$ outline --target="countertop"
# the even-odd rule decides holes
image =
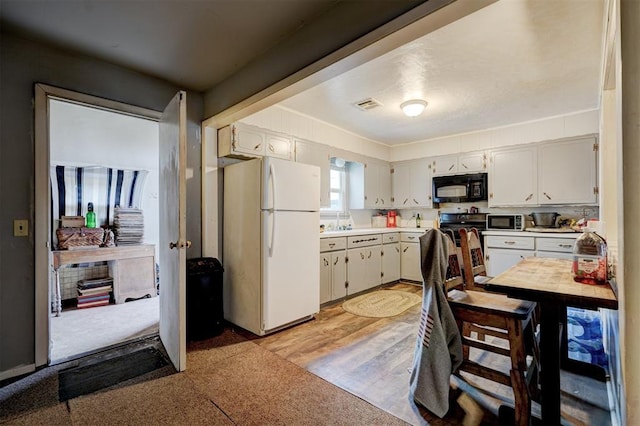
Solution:
[[[320,238],[338,237],[355,236],[359,235],[376,234],[380,234],[400,232],[416,232],[423,233],[427,228],[398,228],[400,227],[393,228],[389,228],[386,227],[382,228],[361,228],[349,230],[331,231],[326,231],[319,234]]]
[[[579,232],[539,232],[527,231],[491,230],[487,230],[482,233],[483,236],[511,236],[534,237],[557,238],[577,238],[583,233]]]

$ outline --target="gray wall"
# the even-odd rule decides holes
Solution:
[[[42,83],[150,109],[160,112],[180,88],[161,80],[130,71],[108,63],[71,54],[1,33],[0,44],[0,197],[1,201],[0,216],[0,373],[25,365],[34,363],[34,310],[35,297],[33,221],[34,217],[35,189],[34,106],[34,83]],[[193,170],[193,177],[188,179],[187,200],[187,237],[194,243],[186,256],[195,257],[201,254],[200,147],[200,129],[203,111],[203,94],[190,92],[187,96],[188,104],[188,167]],[[13,237],[13,219],[29,219],[31,235],[27,238]]]

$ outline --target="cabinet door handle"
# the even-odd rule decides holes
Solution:
[[[366,257],[369,259],[370,259],[372,255],[372,251],[370,251],[368,256]]]
[[[361,255],[361,259],[364,260],[365,258],[364,253],[361,252],[360,255]]]
[[[334,261],[333,265],[337,265],[337,264],[339,261],[339,257],[336,257],[335,262]]]
[[[384,199],[381,199],[381,203],[384,204],[385,203]]]
[[[404,206],[408,201],[408,198],[406,198],[403,203]]]
[[[335,243],[330,243],[328,244],[330,248],[333,248],[335,245]]]
[[[405,247],[403,250],[403,252],[406,252],[407,251],[409,247]]]
[[[269,149],[271,152],[275,152],[275,150],[272,144],[267,145],[269,146]]]
[[[414,198],[413,200],[415,204],[419,204],[417,200]]]
[[[261,144],[258,144],[254,146],[254,150],[256,150],[256,151],[260,149],[261,148]]]
[[[549,200],[553,199],[545,192],[543,192],[543,193],[548,200]]]
[[[571,248],[574,247],[570,244],[559,244],[559,247],[564,248]]]
[[[325,266],[329,266],[329,263],[326,258],[323,259]]]
[[[408,236],[407,239],[412,240],[416,238],[413,236]]]
[[[509,245],[513,245],[517,242],[513,241],[504,241],[504,244]]]
[[[455,164],[453,164],[449,167],[448,171],[450,171],[454,168]]]
[[[394,248],[396,249],[397,253],[400,253],[400,249],[398,247]]]
[[[376,200],[375,204],[378,204],[379,202],[379,198],[376,198]]]
[[[533,193],[529,194],[529,196],[525,198],[525,201],[529,201],[533,196]]]
[[[468,169],[468,168],[464,163],[460,163],[462,164],[460,165],[466,169]]]

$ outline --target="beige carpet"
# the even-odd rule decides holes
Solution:
[[[413,293],[395,290],[379,290],[359,296],[344,302],[342,306],[344,310],[358,316],[379,318],[396,316],[404,312],[411,307],[421,302],[421,297]]]
[[[158,333],[159,321],[159,296],[120,304],[112,304],[104,306],[63,311],[59,317],[52,316],[50,320],[51,330],[51,347],[50,358],[52,363],[58,363],[72,358],[81,354],[86,354],[131,340]]]
[[[65,404],[57,401],[57,376],[51,367],[34,374],[41,377],[28,386],[15,382],[0,390],[0,425],[17,425],[45,424],[136,425],[162,424],[171,425],[195,425],[214,424],[227,425],[402,425],[406,423],[263,348],[227,329],[221,336],[190,344],[188,350],[187,371],[115,388],[72,399]]]

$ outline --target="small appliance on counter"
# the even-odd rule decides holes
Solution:
[[[523,231],[525,228],[525,219],[523,214],[486,214],[486,230],[506,230]]]
[[[397,226],[396,215],[396,211],[389,211],[387,214],[387,218],[386,227],[394,228]]]
[[[551,213],[530,213],[530,215],[533,219],[534,225],[535,227],[552,228],[557,228],[556,220],[560,215],[559,213],[553,212]]]

